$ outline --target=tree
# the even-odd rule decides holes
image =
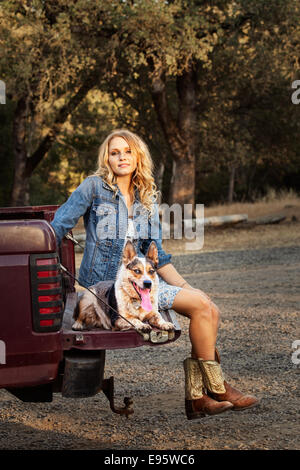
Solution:
[[[173,166],[172,171],[170,202],[177,202],[181,204],[194,204],[195,175],[195,156],[198,131],[196,126],[197,116],[197,77],[198,71],[202,64],[208,61],[208,54],[216,40],[215,33],[210,34],[208,24],[215,21],[216,13],[202,17],[201,26],[207,32],[199,35],[199,17],[195,16],[195,7],[199,15],[201,8],[193,3],[179,1],[173,2],[154,2],[150,0],[145,0],[141,2],[133,2],[138,8],[128,10],[128,17],[120,35],[126,36],[126,47],[119,48],[116,58],[115,72],[117,77],[128,75],[130,69],[135,77],[135,84],[130,89],[131,93],[122,94],[125,101],[132,103],[134,94],[140,97],[144,88],[150,94],[154,108],[171,156]],[[138,111],[141,115],[141,105],[144,101],[136,98]]]
[[[235,178],[239,175],[238,197],[252,200],[258,194],[263,192],[263,184],[278,180],[277,172],[294,167],[298,152],[297,133],[298,123],[296,107],[290,104],[290,89],[294,74],[292,65],[293,59],[297,65],[296,39],[299,35],[298,14],[299,7],[293,1],[284,4],[284,13],[281,6],[271,4],[271,9],[254,16],[258,19],[245,22],[238,36],[232,36],[230,41],[219,46],[214,52],[212,59],[214,74],[206,77],[205,85],[209,91],[210,109],[205,112],[202,119],[205,124],[202,131],[203,143],[201,169],[209,159],[216,171],[223,170],[222,177],[227,171],[228,185],[228,203],[233,200]],[[264,175],[264,179],[259,180],[259,174]],[[268,13],[268,21],[264,20]]]
[[[261,60],[263,48],[266,43],[267,62],[272,65],[271,70],[275,70],[273,50],[289,35],[288,25],[296,17],[295,12],[290,15],[295,2],[291,1],[288,9],[286,3],[271,0],[266,7],[265,2],[254,0],[231,2],[207,2],[178,0],[170,2],[154,2],[150,0],[130,2],[125,22],[120,24],[119,38],[120,46],[114,57],[114,73],[116,78],[110,82],[116,94],[141,113],[144,105],[145,89],[150,93],[156,114],[168,147],[173,166],[170,201],[194,205],[195,185],[195,163],[198,155],[203,149],[201,138],[205,131],[202,124],[216,98],[212,93],[219,93],[218,99],[228,98],[223,110],[218,104],[216,109],[221,110],[223,119],[215,130],[227,144],[226,160],[230,169],[229,199],[233,199],[235,170],[251,155],[246,150],[253,135],[246,127],[250,121],[243,109],[243,103],[239,103],[244,81],[253,85],[252,98],[263,80],[263,62],[257,65],[257,57]],[[127,80],[128,90],[117,86],[122,77]],[[282,27],[277,27],[279,18],[287,20]],[[214,73],[220,78],[220,86],[216,86]],[[230,79],[225,77],[228,70]],[[128,70],[132,73],[129,79]]]
[[[6,81],[8,96],[14,105],[13,138],[15,173],[11,204],[23,204],[29,201],[29,178],[59,138],[62,143],[66,127],[81,105],[86,106],[89,95],[94,89],[109,93],[119,112],[117,123],[125,123],[140,132],[153,149],[158,168],[157,177],[163,181],[163,170],[172,167],[172,175],[170,201],[194,205],[196,163],[209,147],[206,129],[216,131],[216,141],[224,144],[223,159],[231,170],[233,183],[234,168],[245,163],[251,153],[242,156],[242,148],[252,149],[252,155],[257,154],[252,141],[259,128],[252,125],[260,112],[259,101],[262,96],[267,97],[270,87],[263,86],[264,93],[259,88],[263,82],[264,62],[270,64],[272,72],[267,74],[268,84],[276,71],[282,70],[279,57],[273,51],[281,51],[293,55],[292,43],[297,40],[297,6],[295,0],[270,0],[267,4],[261,0],[240,0],[230,2],[194,0],[120,0],[87,2],[83,0],[31,0],[13,1],[3,0],[0,9],[1,20],[0,41],[5,53],[0,57],[1,77]],[[251,90],[244,95],[243,83],[250,84]],[[222,107],[216,101],[225,96],[226,104]],[[232,157],[233,151],[236,156],[233,166]]]
[[[6,83],[8,98],[14,102],[15,106],[13,122],[13,148],[15,164],[14,180],[11,198],[11,205],[29,204],[29,180],[34,170],[48,153],[68,118],[87,95],[99,82],[111,54],[111,44],[115,31],[114,27],[110,27],[110,2],[101,1],[96,7],[96,15],[90,17],[83,1],[62,2],[35,0],[37,1],[24,0],[20,1],[2,1],[0,14],[2,20],[0,33],[2,49],[6,52],[0,58],[1,75]],[[88,25],[91,21],[98,25],[97,36],[90,36],[87,44]],[[84,47],[81,40],[85,40]],[[101,27],[105,22],[105,27]]]

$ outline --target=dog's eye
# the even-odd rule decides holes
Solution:
[[[150,275],[151,273],[151,275],[155,273],[155,270],[151,269],[147,272],[149,272]]]
[[[137,274],[141,274],[141,270],[140,269],[136,269],[133,271]]]

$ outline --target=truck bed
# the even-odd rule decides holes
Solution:
[[[154,343],[144,340],[143,336],[136,331],[132,329],[124,331],[114,331],[97,328],[89,330],[76,331],[71,329],[74,322],[73,316],[80,294],[79,292],[72,292],[67,295],[66,303],[64,313],[62,327],[63,350],[77,349],[86,350],[107,350],[133,348],[143,346],[156,346],[173,342],[180,336],[181,332],[180,326],[173,311],[169,310],[160,312],[165,320],[173,323],[175,328],[174,334],[174,338],[168,340],[162,343]],[[158,331],[156,328],[154,331]]]

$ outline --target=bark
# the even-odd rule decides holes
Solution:
[[[171,204],[175,203],[179,203],[182,207],[186,204],[188,204],[186,207],[185,217],[192,217],[194,210],[195,179],[195,165],[189,162],[185,159],[179,159],[174,161],[173,166],[173,173],[171,183]]]
[[[187,71],[177,78],[178,116],[175,120],[170,111],[167,99],[165,78],[162,66],[152,64],[152,97],[156,112],[164,134],[170,148],[173,159],[173,172],[171,192],[171,203],[191,204],[194,209],[195,187],[195,160],[196,138],[196,72],[192,64]]]
[[[234,189],[235,177],[236,167],[234,166],[232,166],[230,170],[229,184],[228,195],[228,202],[230,205],[233,201]]]
[[[160,162],[159,162],[157,166],[158,166],[156,173],[156,178],[155,178],[157,182],[157,186],[160,191],[162,191],[163,180],[163,176],[165,168],[164,162],[162,161]],[[160,204],[162,202],[161,200],[161,196],[160,194],[158,203]]]

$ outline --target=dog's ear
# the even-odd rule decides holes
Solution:
[[[123,252],[123,262],[126,266],[137,254],[136,251],[132,243],[128,240],[125,245]]]
[[[149,258],[154,264],[156,268],[158,265],[158,252],[156,244],[154,241],[152,241],[149,246],[146,256],[146,258]]]

